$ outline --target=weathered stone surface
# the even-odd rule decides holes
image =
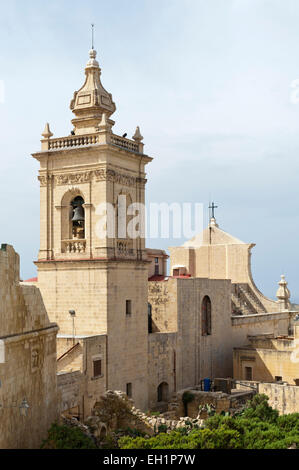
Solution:
[[[3,348],[3,360],[0,364],[0,424],[1,428],[0,437],[0,448],[35,448],[39,447],[49,428],[58,416],[57,399],[56,366],[56,336],[58,329],[56,324],[50,324],[39,290],[35,287],[22,285],[19,281],[19,258],[12,247],[8,245],[2,245],[0,252],[0,338]],[[27,416],[22,416],[20,406],[24,399],[29,406]]]

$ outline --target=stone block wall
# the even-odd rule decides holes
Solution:
[[[58,388],[60,392],[60,396],[61,406],[60,411],[71,413],[71,410],[82,419],[84,419],[91,414],[91,411],[96,402],[105,391],[107,387],[107,370],[106,359],[107,361],[106,349],[107,335],[98,335],[80,339],[78,343],[69,349],[58,361]],[[94,375],[94,361],[101,361],[101,374],[97,376]],[[58,343],[62,341],[64,347],[68,343],[66,338],[59,338]]]
[[[82,401],[84,385],[84,377],[82,373],[78,370],[73,372],[64,372],[58,373],[57,378],[57,382],[59,397],[59,414],[72,410],[76,412],[80,415],[80,410],[82,407]]]
[[[177,378],[177,355],[179,355],[177,340],[177,333],[153,333],[148,336],[148,352],[149,356],[148,363],[148,375],[149,397],[149,409],[154,409],[162,404],[158,402],[158,388],[161,383],[165,384],[168,401],[176,390]]]
[[[0,339],[2,346],[2,356],[0,366],[0,421],[1,425],[0,440],[0,448],[16,449],[21,448],[38,448],[45,437],[50,426],[57,418],[56,345],[56,336],[58,329],[57,324],[50,324],[39,290],[33,286],[24,286],[19,283],[19,258],[11,246],[2,246],[0,253]],[[28,405],[27,416],[22,415],[20,406],[25,399]]]

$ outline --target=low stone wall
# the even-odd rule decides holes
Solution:
[[[187,410],[187,416],[194,419],[206,419],[208,416],[208,409],[209,407],[217,413],[226,412],[233,412],[242,407],[250,400],[255,393],[254,390],[236,392],[230,395],[222,392],[207,392],[191,389],[186,389],[177,393],[176,398],[169,405],[169,410],[174,412],[177,418],[185,416]],[[185,393],[188,393],[191,400],[185,406],[183,397]]]
[[[204,422],[196,418],[191,420],[187,417],[176,418],[174,413],[166,413],[160,416],[148,415],[135,408],[132,400],[128,398],[124,392],[116,391],[107,391],[96,404],[93,410],[92,416],[87,419],[86,422],[94,436],[98,438],[100,436],[104,437],[106,433],[114,432],[121,429],[135,429],[147,435],[151,436],[159,431],[160,426],[163,426],[166,431],[170,431],[179,428],[187,426],[191,428],[196,425],[201,426]]]
[[[269,405],[278,410],[280,414],[299,413],[299,387],[297,386],[272,383],[258,383],[258,393],[267,395],[269,398]]]

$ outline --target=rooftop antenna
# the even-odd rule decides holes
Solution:
[[[94,26],[96,25],[92,24],[91,23],[92,33],[92,51],[94,48]]]

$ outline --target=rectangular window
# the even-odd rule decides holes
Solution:
[[[132,396],[132,383],[127,383],[126,388],[126,392],[127,396],[131,398]]]
[[[280,376],[275,376],[275,381],[278,382],[282,381],[282,377]]]
[[[245,380],[252,381],[252,367],[245,367]]]
[[[159,262],[159,258],[155,258],[155,264],[158,264]]]
[[[132,301],[130,300],[126,300],[126,315],[131,315],[132,311]]]
[[[102,361],[100,360],[97,360],[93,361],[93,375],[94,377],[98,377],[102,375]]]

